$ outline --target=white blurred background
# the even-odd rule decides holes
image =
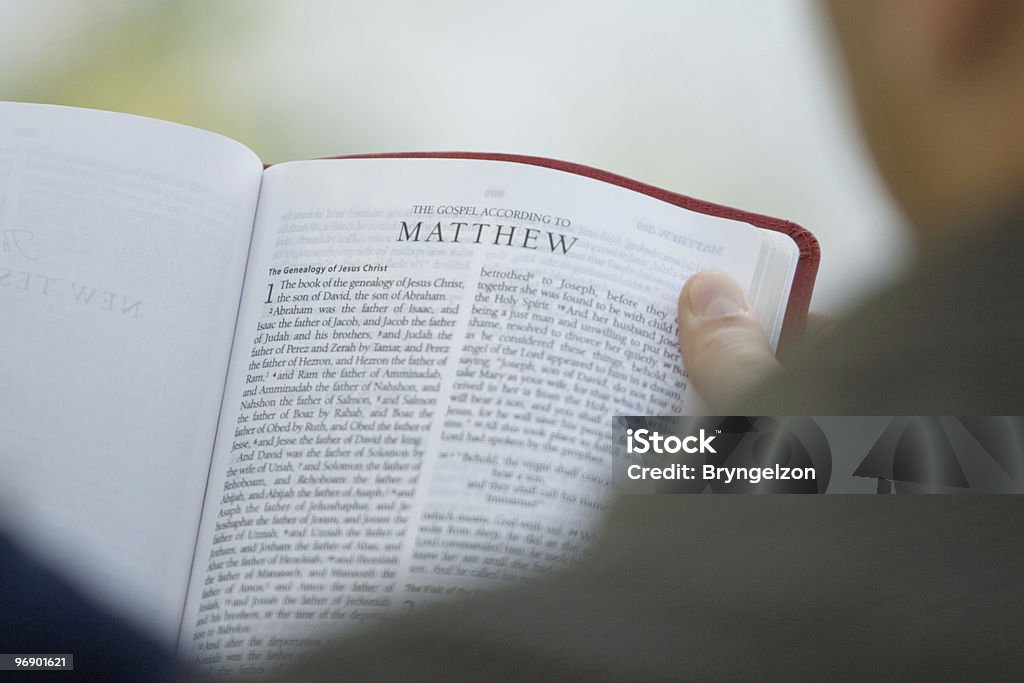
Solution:
[[[853,304],[903,266],[909,248],[900,221],[866,159],[846,104],[826,25],[813,0],[606,0],[602,2],[446,0],[419,1],[237,0],[0,0],[0,99],[48,102],[117,110],[164,118],[220,132],[248,144],[267,162],[347,153],[428,150],[496,151],[547,156],[589,164],[690,195],[796,221],[817,234],[823,254],[813,308],[834,314]]]

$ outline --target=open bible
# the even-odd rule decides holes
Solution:
[[[774,345],[800,335],[817,265],[817,245],[809,233],[788,222],[704,203],[585,167],[542,159],[483,154],[413,154],[264,164],[245,146],[210,132],[124,114],[4,102],[0,106],[0,314],[4,341],[0,364],[0,504],[3,524],[83,587],[178,647],[181,656],[214,672],[265,672],[330,636],[388,614],[555,571],[585,548],[611,495],[611,416],[688,414],[699,406],[679,359],[674,310],[681,283],[698,269],[721,268],[742,282]]]

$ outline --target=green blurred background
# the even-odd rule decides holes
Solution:
[[[116,110],[167,119],[219,132],[247,144],[268,162],[345,153],[453,149],[538,154],[586,163],[706,199],[793,219],[818,234],[824,253],[814,307],[834,313],[850,305],[901,268],[908,250],[899,219],[868,165],[848,113],[826,26],[810,0],[645,0],[594,2],[527,0],[509,3],[462,0],[352,2],[319,0],[138,0],[0,0],[0,99],[44,102]]]

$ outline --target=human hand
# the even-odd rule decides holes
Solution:
[[[730,414],[730,406],[748,390],[781,367],[772,352],[767,338],[741,287],[728,275],[720,271],[709,270],[697,273],[687,280],[681,291],[678,304],[679,336],[684,366],[694,387],[714,413]]]

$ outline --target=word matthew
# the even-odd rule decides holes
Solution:
[[[423,226],[423,221],[417,221],[414,226],[405,221],[401,221],[398,241],[469,243],[477,244],[485,243],[530,249],[539,249],[546,246],[553,254],[557,250],[566,255],[579,238],[573,237],[569,239],[566,235],[528,227],[477,222],[437,222],[431,226]],[[540,235],[546,235],[546,240],[540,239]]]

